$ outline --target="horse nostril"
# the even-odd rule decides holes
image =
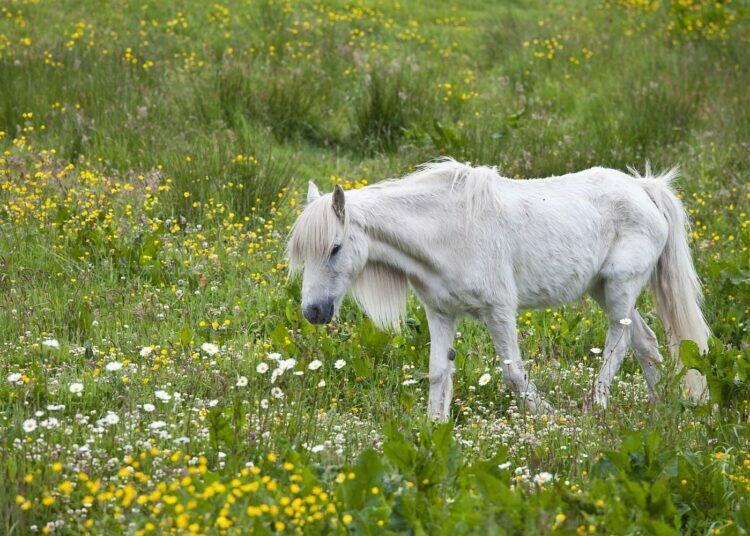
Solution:
[[[311,323],[316,323],[316,318],[317,314],[316,309],[318,308],[314,305],[308,305],[304,307],[303,314],[306,320]]]

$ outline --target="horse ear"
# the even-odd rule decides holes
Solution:
[[[315,184],[311,181],[310,180],[308,184],[307,203],[309,203],[315,200],[320,197],[320,194],[318,189]]]
[[[336,185],[333,194],[333,203],[332,205],[334,212],[338,218],[342,221],[344,220],[345,204],[345,197],[344,190],[338,185]]]

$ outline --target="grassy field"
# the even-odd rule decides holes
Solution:
[[[238,534],[242,533],[465,534],[747,534],[750,530],[750,347],[750,26],[746,1],[491,2],[299,2],[228,0],[202,2],[5,0],[0,10],[0,534]],[[683,361],[701,367],[710,381],[711,403],[694,408],[681,396],[673,365],[667,367],[660,400],[649,405],[644,378],[632,357],[625,361],[607,411],[582,409],[601,360],[607,322],[590,299],[560,309],[520,312],[519,337],[530,374],[558,411],[548,417],[522,414],[502,381],[498,358],[483,327],[465,320],[458,329],[453,422],[437,426],[426,419],[428,336],[424,312],[413,297],[401,333],[381,333],[348,301],[332,325],[314,328],[301,318],[299,280],[288,281],[284,242],[311,179],[327,192],[337,183],[351,189],[405,174],[440,154],[498,167],[506,177],[540,177],[595,166],[682,166],[681,194],[692,218],[691,246],[706,293],[705,311],[715,337],[707,360],[684,346]],[[665,341],[646,294],[639,307]]]

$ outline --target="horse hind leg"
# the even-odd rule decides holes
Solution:
[[[633,340],[633,317],[635,301],[647,279],[647,273],[640,276],[632,276],[625,278],[609,278],[604,281],[598,293],[592,291],[592,295],[603,305],[608,318],[608,328],[603,356],[604,360],[594,385],[594,401],[602,407],[606,409],[611,384],[622,363],[628,348]],[[645,347],[642,340],[636,336],[636,346],[640,349]]]
[[[649,391],[649,396],[653,401],[657,396],[657,387],[660,377],[660,367],[663,361],[661,354],[658,347],[658,341],[654,333],[636,309],[633,309],[630,316],[632,321],[631,330],[631,346],[637,359],[640,364],[645,376]]]
[[[663,362],[662,356],[658,348],[658,342],[655,335],[638,312],[636,309],[631,317],[633,322],[632,341],[631,346],[644,372],[649,390],[649,398],[654,401],[658,396],[657,387],[661,374],[660,368]],[[687,371],[685,376],[688,382],[696,382],[691,385],[697,385],[695,392],[703,393],[706,389],[705,378],[697,371],[692,369]]]
[[[637,310],[633,307],[629,317],[632,323],[630,327],[630,346],[644,373],[649,391],[649,395],[652,400],[656,398],[656,388],[660,378],[660,369],[663,359],[659,350],[656,336]],[[603,285],[591,290],[591,295],[605,311],[607,310],[604,296]]]

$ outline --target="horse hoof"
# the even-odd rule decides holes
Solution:
[[[526,408],[529,413],[539,415],[551,415],[555,413],[555,408],[549,403],[545,400],[539,397],[531,397],[526,400]]]
[[[539,415],[551,415],[555,413],[555,408],[549,403],[545,400],[542,399],[537,402],[537,408],[536,413]]]

